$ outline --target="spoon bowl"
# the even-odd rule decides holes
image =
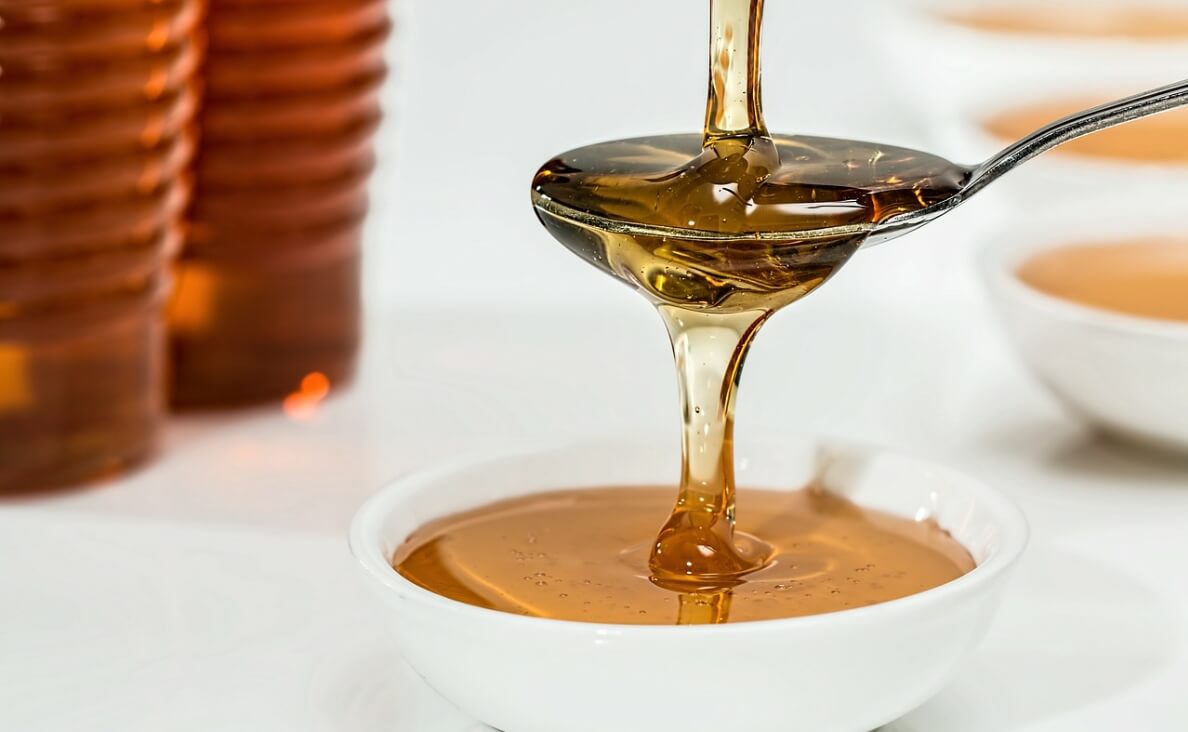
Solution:
[[[798,136],[762,138],[774,143],[786,165],[771,175],[756,160],[753,185],[743,197],[738,184],[726,184],[707,176],[691,184],[692,169],[710,153],[695,156],[701,148],[699,136],[670,136],[603,143],[563,153],[544,165],[534,178],[532,196],[537,216],[554,237],[584,259],[645,293],[651,300],[695,308],[747,309],[755,306],[753,292],[770,299],[770,292],[786,290],[791,302],[820,284],[856,250],[900,237],[945,215],[1009,172],[1047,150],[1096,131],[1188,104],[1188,79],[1068,115],[1015,142],[978,165],[962,166],[927,153],[860,142]],[[690,221],[669,222],[667,197],[683,186],[687,197],[692,190],[721,208],[736,197],[744,208],[735,217],[701,221],[714,207],[686,205],[678,210],[696,212]],[[751,138],[736,160],[744,171],[758,138]],[[712,284],[735,277],[746,285],[717,293]],[[633,189],[617,189],[614,182],[623,176],[633,178]],[[590,161],[598,161],[606,170],[583,170]],[[806,256],[816,266],[824,273],[806,272]],[[663,272],[649,271],[663,261]],[[646,250],[649,260],[631,251]],[[726,168],[730,155],[720,159]]]

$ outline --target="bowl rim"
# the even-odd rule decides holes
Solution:
[[[1114,245],[1127,242],[1127,235],[1102,232],[1085,235],[1037,231],[1036,223],[1042,226],[1073,219],[1084,220],[1084,212],[1093,205],[1087,202],[1058,207],[1021,223],[1001,225],[984,236],[976,260],[983,282],[994,299],[1013,302],[1034,311],[1042,312],[1052,317],[1096,330],[1180,342],[1188,341],[1188,322],[1160,319],[1124,313],[1081,303],[1042,291],[1023,281],[1018,272],[1019,265],[1030,256],[1041,252],[1073,246]],[[1172,227],[1155,227],[1150,230],[1140,229],[1133,235],[1137,241],[1158,231],[1167,236],[1174,236],[1180,233],[1188,240],[1188,231],[1178,232]],[[1142,206],[1133,206],[1138,212]]]
[[[840,445],[870,453],[879,453],[906,458],[961,485],[1002,530],[1002,541],[988,557],[969,572],[940,586],[900,598],[863,607],[798,617],[699,626],[614,624],[532,617],[482,608],[441,596],[415,584],[393,570],[379,543],[382,523],[398,505],[420,491],[454,474],[492,461],[519,460],[554,452],[587,449],[597,445],[626,444],[655,441],[655,436],[598,438],[545,442],[527,448],[476,452],[405,474],[380,489],[359,508],[350,524],[349,548],[365,574],[384,589],[405,600],[481,622],[514,627],[531,627],[542,633],[562,633],[608,637],[682,638],[689,635],[742,635],[773,632],[803,632],[831,625],[850,625],[915,615],[923,608],[971,594],[988,587],[1019,560],[1029,541],[1029,526],[1023,513],[1009,498],[982,481],[941,462],[906,451],[843,438],[767,431],[761,441],[775,437]]]

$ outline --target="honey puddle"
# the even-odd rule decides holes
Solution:
[[[1065,246],[1040,253],[1025,261],[1018,269],[1019,278],[1030,286],[1048,294],[1089,306],[1141,317],[1188,322],[1188,241],[1177,239],[1152,239],[1147,240]]]
[[[648,560],[658,518],[671,509],[672,487],[615,487],[551,492],[507,500],[436,520],[419,528],[398,551],[393,562],[403,577],[433,592],[474,606],[535,617],[618,624],[694,624],[751,621],[802,616],[860,607],[903,597],[949,582],[974,568],[968,552],[932,521],[915,521],[860,507],[846,499],[818,490],[775,491],[741,490],[738,498],[747,508],[740,518],[740,529],[764,539],[773,551],[768,563],[731,586],[696,588],[684,583],[669,585],[652,580]]]

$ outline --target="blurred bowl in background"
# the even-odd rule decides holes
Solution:
[[[1188,225],[1179,206],[1149,198],[1122,199],[1108,198],[1083,200],[1055,209],[1037,211],[988,235],[981,259],[983,278],[1007,333],[1026,362],[1051,391],[1088,422],[1109,433],[1158,447],[1188,452],[1188,321],[1138,316],[1054,296],[1022,281],[1019,268],[1038,254],[1071,246],[1122,245],[1135,247],[1136,256],[1143,255],[1142,244],[1154,241],[1172,241],[1188,250]],[[1168,277],[1180,276],[1188,283],[1188,258],[1183,256],[1184,267],[1177,272],[1161,271],[1165,287]],[[1147,269],[1158,272],[1160,265],[1150,262]],[[1180,290],[1188,300],[1188,285]]]
[[[1107,99],[1176,81],[1188,66],[1188,4],[1182,0],[1092,0],[1028,3],[1021,0],[908,0],[896,3],[880,3],[871,27],[874,42],[882,48],[895,81],[921,116],[939,150],[958,160],[978,161],[1002,145],[977,133],[986,116],[1041,100]]]
[[[1060,202],[1114,191],[1120,197],[1146,196],[1157,199],[1180,200],[1188,193],[1188,109],[1180,108],[1082,137],[1050,151],[1008,176],[1001,191],[1015,203],[1034,204],[1036,200]],[[1016,96],[1009,105],[1002,100],[988,99],[984,104],[965,110],[967,118],[953,130],[953,144],[974,159],[981,159],[1053,121],[1072,113],[1151,88],[1161,81],[1142,85],[1106,89],[1086,82],[1078,92],[1071,89],[1058,92],[1037,84],[1035,89]]]

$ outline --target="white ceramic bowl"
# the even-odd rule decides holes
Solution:
[[[1142,39],[1034,34],[976,29],[948,19],[945,15],[973,5],[1037,6],[1024,0],[905,0],[901,2],[873,4],[872,41],[883,50],[891,76],[929,130],[929,138],[936,151],[962,163],[977,163],[1006,145],[985,132],[984,121],[992,115],[1046,101],[1120,97],[1179,80],[1188,64],[1188,39]],[[1151,181],[1155,176],[1168,184],[1187,185],[1188,169],[1175,165],[1146,165],[1052,153],[1033,161],[1003,180],[998,189],[1014,191],[1021,200],[1033,200],[1036,194],[1051,198],[1054,186],[1069,188],[1069,197],[1110,185],[1116,190],[1136,180]],[[1087,5],[1126,6],[1129,0],[1062,0],[1070,13],[1081,12]],[[1143,0],[1143,5],[1162,4],[1182,7],[1184,0]]]
[[[1116,435],[1165,448],[1188,450],[1188,324],[1130,316],[1082,305],[1046,294],[1023,283],[1017,276],[1018,266],[1028,257],[1043,250],[1071,244],[1109,243],[1147,237],[1188,236],[1188,223],[1177,200],[1158,196],[1142,200],[1113,198],[1086,199],[1056,210],[1034,210],[1013,225],[991,233],[983,248],[981,270],[991,298],[1012,341],[1039,378],[1070,407],[1090,423]]]
[[[1057,148],[1030,161],[1004,178],[998,187],[1016,207],[1032,207],[1037,200],[1064,202],[1113,191],[1136,198],[1161,191],[1163,196],[1170,198],[1188,196],[1188,166],[1174,161],[1159,162],[1077,154]],[[961,161],[981,161],[1004,147],[1011,141],[996,138],[986,130],[986,123],[995,115],[1013,109],[1023,109],[1049,101],[1088,99],[1106,100],[1123,97],[1171,81],[1174,73],[1165,71],[1161,79],[1140,83],[1107,86],[1091,82],[1080,84],[1084,87],[1080,92],[1073,86],[1038,83],[1015,94],[1008,100],[989,97],[955,111],[959,118],[950,132],[948,147],[962,151]]]
[[[1028,0],[904,0],[893,3],[873,3],[868,28],[872,42],[884,51],[894,83],[927,107],[926,111],[943,118],[954,108],[965,108],[991,96],[1003,101],[1040,87],[1072,89],[1085,88],[1086,83],[1127,86],[1136,83],[1170,83],[1180,78],[1177,72],[1188,59],[1188,38],[1134,39],[1119,37],[1010,32],[972,27],[950,18],[963,10],[992,6],[1029,8],[1038,5]],[[1044,0],[1045,10],[1066,6],[1069,13],[1081,13],[1089,6],[1127,7],[1132,0]],[[1182,8],[1184,0],[1143,0],[1143,6],[1162,5]]]
[[[741,729],[757,732],[866,732],[907,712],[938,691],[982,636],[997,606],[1005,575],[1025,547],[1027,528],[1021,513],[999,493],[951,469],[891,452],[805,438],[783,437],[741,447],[736,464],[742,485],[776,490],[798,488],[808,480],[822,455],[830,456],[825,485],[861,504],[916,518],[932,516],[972,553],[978,565],[971,573],[940,587],[913,596],[865,608],[808,617],[717,626],[625,626],[536,619],[481,609],[438,596],[405,580],[388,565],[393,552],[412,530],[430,519],[506,497],[566,487],[670,483],[678,473],[672,441],[624,440],[580,444],[519,455],[459,462],[401,479],[376,495],[358,512],[351,530],[352,550],[391,607],[391,627],[408,662],[434,689],[469,714],[505,732],[718,732]]]

